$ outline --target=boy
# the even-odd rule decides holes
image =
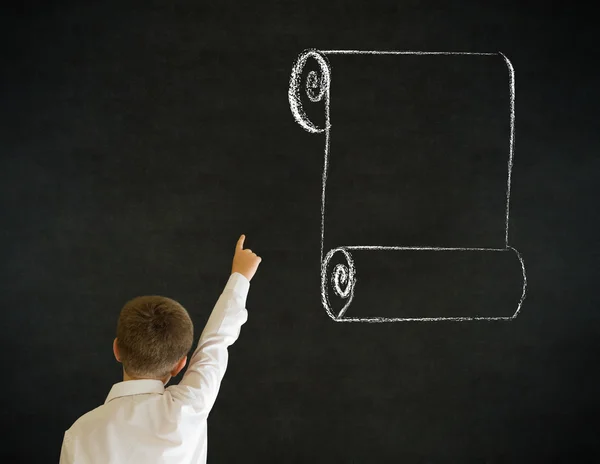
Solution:
[[[247,319],[246,300],[250,282],[262,259],[248,249],[242,248],[246,236],[242,235],[237,242],[230,277],[210,316],[190,361],[190,365],[178,385],[164,386],[183,369],[193,342],[193,324],[186,310],[176,301],[161,296],[145,296],[134,298],[123,307],[120,314],[113,349],[116,359],[123,364],[124,381],[113,386],[104,404],[82,416],[65,432],[60,459],[60,464],[101,464],[205,463],[207,454],[207,417],[215,401],[228,361],[228,347],[237,340],[242,325]]]

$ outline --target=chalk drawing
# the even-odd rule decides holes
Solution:
[[[322,179],[321,210],[321,296],[322,304],[328,315],[336,322],[365,322],[369,323],[418,321],[423,322],[488,320],[486,321],[514,320],[519,314],[527,293],[527,279],[525,266],[521,253],[509,244],[509,229],[511,178],[513,166],[515,118],[515,75],[513,66],[507,57],[500,52],[495,53],[410,51],[338,50],[325,50],[307,49],[298,56],[292,69],[289,85],[288,96],[291,112],[297,123],[306,131],[312,133],[323,133],[325,137]],[[506,196],[504,247],[498,248],[407,247],[398,246],[356,245],[339,246],[324,253],[326,194],[329,164],[331,123],[330,114],[331,67],[327,56],[336,55],[439,55],[502,56],[508,69],[509,113],[510,134],[508,160]],[[346,312],[353,300],[357,284],[357,274],[352,254],[353,250],[425,251],[480,252],[514,253],[520,264],[522,275],[522,292],[514,314],[510,316],[486,317],[482,316],[464,317],[347,317]],[[324,102],[324,124],[316,124],[306,115],[301,98],[304,92],[312,103]],[[333,312],[329,299],[328,290],[329,284],[336,296],[345,300],[345,304],[337,313]],[[304,65],[312,58],[318,66],[318,71],[311,70],[305,78],[306,84],[302,87]],[[340,255],[344,263],[338,263],[329,273],[328,265],[336,253]]]

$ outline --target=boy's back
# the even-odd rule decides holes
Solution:
[[[207,417],[215,401],[228,361],[228,347],[235,342],[239,335],[241,326],[247,321],[246,299],[250,281],[261,259],[249,250],[243,250],[243,235],[238,243],[230,278],[214,308],[192,356],[188,368],[179,384],[165,388],[162,380],[152,379],[125,380],[113,386],[104,404],[80,417],[65,433],[60,460],[60,464],[117,463],[178,463],[205,463],[207,454]]]
[[[64,446],[69,450],[61,456],[61,462],[89,463],[93,462],[144,463],[194,463],[206,461],[207,444],[206,423],[205,417],[195,413],[191,405],[187,406],[178,401],[162,384],[160,380],[136,380],[122,383],[125,384],[137,383],[138,385],[117,389],[113,388],[104,405],[89,412],[76,421],[65,436]],[[70,437],[70,447],[66,437]],[[189,439],[195,435],[197,439]]]

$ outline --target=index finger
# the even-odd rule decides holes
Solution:
[[[245,236],[243,233],[238,240],[238,241],[236,245],[236,250],[242,250],[243,248],[245,237]]]

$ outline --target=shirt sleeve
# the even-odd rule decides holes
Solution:
[[[167,389],[174,398],[186,404],[191,404],[197,412],[207,416],[214,404],[228,363],[228,347],[237,340],[242,326],[247,320],[248,314],[245,306],[250,284],[248,279],[240,273],[234,273],[230,277],[210,316],[206,325],[199,339],[197,347],[190,360],[187,370],[179,384],[170,386]]]

